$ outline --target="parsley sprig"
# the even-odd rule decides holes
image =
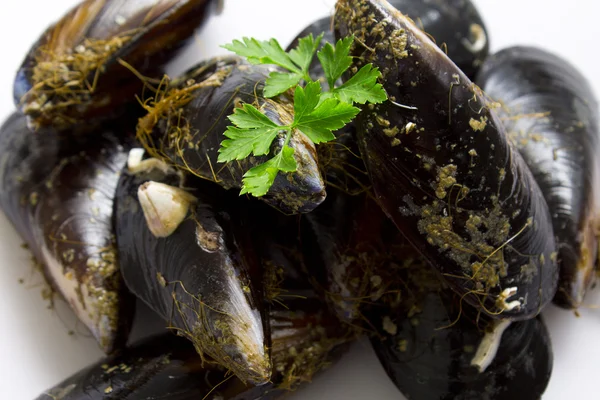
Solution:
[[[276,40],[260,41],[253,38],[242,38],[222,47],[247,58],[250,63],[276,65],[290,72],[272,72],[265,83],[263,94],[265,98],[272,98],[294,88],[294,119],[289,125],[278,125],[251,104],[244,104],[228,117],[232,124],[224,133],[226,139],[220,145],[218,162],[226,162],[244,159],[251,155],[258,156],[268,155],[272,143],[281,131],[286,133],[282,149],[273,157],[264,163],[252,168],[244,174],[241,193],[261,197],[267,193],[279,172],[295,172],[297,168],[293,148],[288,145],[293,132],[298,129],[316,144],[335,140],[333,132],[340,129],[353,120],[360,110],[352,104],[379,103],[387,100],[387,94],[378,82],[382,74],[370,64],[365,65],[343,84],[336,87],[336,83],[352,64],[352,58],[349,54],[354,38],[350,37],[339,40],[334,46],[328,42],[317,53],[324,34],[315,37],[311,34],[299,40],[298,47],[286,53]],[[308,72],[316,52],[331,90],[323,91],[320,82],[313,79]]]

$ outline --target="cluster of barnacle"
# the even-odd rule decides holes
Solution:
[[[597,103],[583,77],[563,59],[535,48],[513,47],[488,57],[488,37],[482,21],[470,0],[338,0],[334,16],[316,22],[299,35],[325,32],[325,40],[354,35],[352,71],[370,62],[380,69],[389,101],[364,107],[355,122],[338,132],[336,142],[317,148],[298,130],[290,140],[298,166],[296,173],[280,173],[263,201],[242,197],[225,189],[241,188],[243,172],[264,161],[260,156],[223,164],[216,161],[228,117],[241,103],[252,103],[276,123],[293,120],[292,94],[266,99],[259,95],[272,68],[250,64],[238,57],[211,58],[174,80],[160,79],[165,64],[212,11],[211,0],[158,0],[153,2],[85,0],[45,33],[29,53],[14,83],[17,111],[0,130],[0,205],[39,261],[51,286],[66,299],[109,357],[49,389],[40,399],[241,399],[276,398],[310,380],[314,374],[334,361],[360,334],[367,334],[392,381],[411,399],[539,399],[551,377],[552,355],[548,332],[538,313],[552,300],[565,308],[578,308],[595,277],[597,250],[596,210],[598,126]],[[165,320],[170,332],[124,349],[136,295]],[[311,74],[322,76],[319,64],[313,64]],[[274,153],[282,147],[282,137],[270,148]]]

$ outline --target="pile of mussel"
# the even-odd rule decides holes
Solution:
[[[338,0],[333,17],[316,21],[297,37],[325,32],[325,42],[354,35],[352,72],[369,63],[380,69],[388,101],[365,106],[354,122],[336,133],[336,142],[316,146],[297,130],[289,141],[299,168],[295,173],[280,172],[267,195],[258,199],[238,195],[244,171],[265,161],[260,156],[224,164],[218,162],[218,150],[234,108],[251,102],[275,122],[293,120],[292,92],[268,100],[260,96],[267,77],[276,67],[253,65],[236,56],[212,58],[173,79],[162,76],[168,63],[209,15],[223,5],[211,0],[85,0],[44,33],[24,60],[14,83],[15,112],[0,129],[0,205],[41,265],[49,283],[68,303],[108,357],[47,390],[39,399],[273,399],[287,394],[336,361],[354,339],[367,334],[390,378],[408,399],[536,399],[542,396],[552,373],[552,353],[548,332],[539,313],[552,301],[566,309],[577,309],[596,278],[598,215],[598,104],[584,77],[564,59],[534,47],[511,47],[488,57],[489,39],[482,18],[468,0]],[[165,333],[125,347],[137,297],[165,320]],[[324,70],[315,62],[310,75],[322,78]],[[272,143],[272,154],[282,147],[283,135]]]

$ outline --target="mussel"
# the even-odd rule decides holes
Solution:
[[[357,327],[370,325],[367,305],[392,301],[397,296],[396,263],[402,263],[411,253],[403,251],[403,239],[376,202],[366,194],[351,196],[338,189],[331,189],[326,203],[305,217],[302,232],[302,242],[309,271],[317,282],[322,282],[321,292],[339,319]]]
[[[463,72],[468,78],[473,79],[489,52],[489,39],[484,22],[471,0],[389,0],[390,4],[408,17],[414,20],[415,24],[430,36],[448,56]]]
[[[485,25],[478,11],[470,0],[389,0],[389,4],[414,20],[418,27],[428,34],[447,54],[470,79],[474,79],[476,73],[489,53],[489,40]],[[327,16],[316,21],[300,32],[288,47],[288,51],[298,45],[299,39],[309,34],[316,36],[324,32],[323,42],[335,43],[335,39],[332,27],[332,20]],[[311,65],[310,71],[313,78],[324,76],[323,69],[316,58]],[[327,82],[323,79],[322,86],[327,88]]]
[[[594,281],[598,250],[597,242],[600,178],[598,158],[600,127],[598,103],[586,79],[567,61],[546,51],[530,47],[511,47],[494,54],[484,64],[476,81],[488,95],[503,105],[498,111],[515,147],[519,149],[540,187],[550,208],[556,240],[560,270],[559,288],[554,299],[557,304],[568,308],[580,306],[586,291]]]
[[[271,311],[270,320],[272,336],[273,374],[270,382],[260,386],[248,385],[218,365],[203,365],[190,342],[171,334],[164,334],[143,341],[117,355],[99,362],[77,373],[39,396],[38,400],[60,399],[65,400],[116,399],[144,400],[148,399],[191,400],[209,399],[236,400],[272,399],[281,398],[304,383],[310,381],[313,376],[336,360],[345,348],[347,338],[346,333],[332,317],[321,311],[319,301],[298,299],[287,309],[282,308]]]
[[[17,74],[14,85],[14,100],[20,111],[28,115],[29,126],[35,129],[45,126],[61,129],[77,127],[84,128],[94,119],[107,119],[122,110],[122,106],[132,101],[141,91],[145,83],[140,76],[160,78],[164,72],[163,67],[206,18],[217,0],[153,0],[133,1],[111,0],[84,0],[44,33],[29,52]],[[86,121],[86,125],[78,125],[81,121]]]
[[[260,201],[239,201],[239,207],[244,207],[249,217],[249,226],[254,227],[269,227],[266,229],[262,229],[259,234],[253,234],[252,242],[260,260],[263,280],[264,295],[265,301],[271,305],[285,305],[287,301],[298,296],[305,298],[318,298],[310,275],[306,265],[307,260],[302,250],[300,232],[301,217],[296,215],[288,216],[267,206]]]
[[[93,137],[66,137],[49,128],[35,133],[27,127],[25,115],[13,114],[0,129],[0,206],[42,266],[45,277],[54,289],[65,298],[78,317],[91,332],[103,350],[108,353],[123,345],[129,330],[128,325],[133,310],[121,278],[112,221],[112,207],[119,174],[127,159],[128,135],[130,141],[134,131],[127,135],[119,124],[127,125],[127,121],[118,121],[95,131]]]
[[[127,168],[123,171],[117,190],[115,206],[116,233],[123,277],[129,289],[166,320],[171,328],[191,340],[202,357],[211,359],[228,368],[244,382],[265,383],[269,379],[271,367],[269,356],[268,328],[262,294],[262,272],[252,244],[247,219],[243,216],[244,210],[228,199],[228,193],[212,183],[200,181],[186,182],[184,176],[153,157],[142,160],[141,153],[132,153]],[[184,190],[187,184],[195,189]]]
[[[199,65],[174,82],[152,102],[147,104],[148,114],[140,119],[138,126],[138,138],[150,154],[198,177],[216,182],[226,189],[242,187],[242,178],[245,172],[265,161],[266,157],[250,157],[243,160],[224,164],[217,161],[219,148],[224,138],[223,134],[231,123],[227,117],[243,103],[252,103],[264,112],[271,120],[280,125],[293,121],[293,100],[285,94],[273,99],[262,98],[262,94],[265,81],[273,68],[251,65],[236,57],[214,58]],[[288,214],[308,212],[318,206],[325,198],[325,186],[318,167],[315,146],[303,133],[295,131],[288,145],[293,148],[298,168],[297,172],[286,174],[280,173],[267,195],[260,199]],[[284,135],[280,135],[271,145],[271,154],[283,147]]]
[[[465,300],[489,315],[501,318],[524,319],[536,316],[555,294],[557,281],[556,249],[548,207],[538,186],[520,154],[509,144],[502,124],[486,97],[415,24],[383,0],[339,0],[336,7],[335,26],[337,37],[356,36],[352,51],[355,69],[369,62],[382,71],[382,82],[390,99],[382,104],[365,107],[357,119],[357,129],[362,156],[369,172],[376,198],[386,213],[407,238]]]
[[[539,399],[544,392],[551,376],[553,360],[549,334],[541,317],[512,323],[507,320],[496,322],[484,317],[478,320],[476,311],[468,307],[461,307],[460,297],[448,289],[418,261],[403,272],[402,302],[399,307],[380,314],[377,324],[382,330],[381,336],[373,337],[371,341],[378,356],[391,379],[408,399],[415,400],[443,399],[448,400],[458,399],[463,400]]]
[[[368,189],[370,184],[364,175],[365,168],[359,154],[354,123],[335,133],[337,142],[319,146],[319,163],[328,184],[328,199],[318,208],[306,215],[303,233],[306,254],[310,261],[311,273],[316,280],[325,283],[321,289],[339,318],[348,323],[357,324],[369,324],[368,317],[363,315],[365,305],[380,299],[383,293],[394,293],[393,265],[405,257],[410,259],[411,251],[408,244],[396,234],[376,202],[372,200]],[[400,9],[410,11],[410,16],[419,22],[419,26],[427,32],[434,32],[440,46],[447,51],[450,58],[455,58],[458,66],[469,71],[470,77],[487,54],[489,45],[482,20],[470,1],[441,2],[431,1],[393,0],[389,4]],[[331,18],[321,18],[305,28],[288,46],[288,50],[297,46],[300,38],[310,34],[314,36],[324,33],[323,42],[335,42]],[[320,79],[323,86],[327,84],[321,64],[315,59],[310,69],[311,77]],[[470,32],[480,36],[469,38]]]
[[[334,19],[319,19],[299,35],[324,33],[322,44],[353,35],[351,68],[341,79],[347,80],[368,62],[378,69],[389,100],[363,106],[357,120],[335,133],[336,141],[316,146],[299,129],[268,130],[275,139],[260,152],[268,155],[224,163],[223,149],[237,145],[227,132],[234,110],[250,103],[275,124],[288,126],[295,116],[293,90],[266,99],[263,94],[266,78],[279,67],[252,64],[257,58],[219,57],[202,62],[175,79],[163,75],[167,64],[220,0],[85,0],[39,38],[19,69],[13,89],[18,111],[0,129],[0,205],[43,266],[48,281],[63,295],[110,356],[49,389],[38,399],[180,399],[249,400],[281,398],[335,360],[358,335],[366,333],[393,383],[410,399],[540,399],[552,373],[552,351],[548,332],[539,314],[552,298],[563,307],[578,308],[593,279],[598,256],[597,219],[600,179],[594,153],[598,149],[599,107],[584,78],[567,62],[535,48],[510,48],[486,60],[490,45],[483,21],[470,0],[337,0]],[[298,171],[277,174],[274,184],[261,200],[238,196],[246,192],[244,174],[277,153],[290,140]],[[125,348],[134,295],[158,314],[169,332]],[[328,88],[317,56],[308,73]],[[485,92],[472,82],[476,74]]]

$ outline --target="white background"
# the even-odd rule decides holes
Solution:
[[[9,400],[32,399],[44,390],[102,356],[94,342],[75,321],[70,312],[64,305],[50,311],[41,296],[40,277],[33,274],[28,253],[19,247],[22,242],[0,212],[0,381],[2,385],[0,398]],[[487,23],[494,51],[513,44],[537,45],[561,54],[581,69],[596,91],[600,95],[599,53],[600,3],[589,0],[474,0]],[[579,319],[569,312],[552,307],[544,312],[553,340],[555,359],[553,376],[545,395],[544,400],[583,399],[599,399],[600,372],[600,299],[597,290],[589,297]],[[264,39],[276,36],[284,46],[308,23],[333,11],[334,0],[225,0],[225,13],[212,19],[198,36],[195,47],[186,53],[188,63],[225,52],[218,45],[246,35]],[[4,0],[0,6],[0,118],[12,113],[12,79],[27,50],[49,24],[57,19],[74,4],[76,0]],[[358,399],[381,400],[402,399],[379,365],[367,342],[359,342],[340,363],[293,396],[292,400],[325,399]],[[18,283],[23,277],[25,284]]]

